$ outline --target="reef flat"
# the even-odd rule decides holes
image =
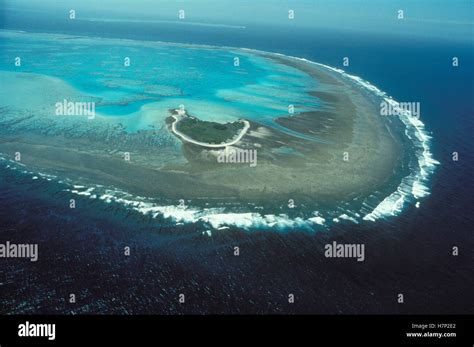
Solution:
[[[124,49],[157,49],[156,55],[167,54],[176,55],[176,47],[182,52],[197,52],[208,57],[223,55],[227,57],[239,56],[244,62],[235,73],[245,76],[258,68],[268,81],[260,85],[257,79],[245,81],[237,87],[218,87],[211,93],[220,99],[204,101],[187,92],[185,84],[165,86],[166,92],[126,115],[102,113],[100,106],[130,107],[122,96],[114,102],[107,99],[110,94],[80,89],[60,78],[30,71],[0,71],[0,78],[4,81],[0,109],[0,152],[10,158],[20,151],[22,164],[32,169],[50,173],[76,181],[116,188],[134,194],[172,204],[183,198],[193,206],[211,208],[221,206],[241,212],[277,211],[291,199],[304,208],[307,216],[320,209],[336,209],[344,203],[362,204],[365,198],[381,192],[393,191],[400,182],[400,171],[403,167],[403,128],[400,121],[383,119],[379,112],[380,99],[369,93],[354,82],[327,68],[285,56],[242,49],[135,42],[124,40],[77,38],[66,42],[65,37],[42,35],[40,39],[74,47],[101,43],[116,44],[118,40]],[[170,126],[169,110],[177,108],[182,103],[199,121],[190,119],[177,128],[196,140],[218,145],[227,140],[236,140],[226,147],[258,153],[258,165],[223,164],[217,160],[220,148],[207,148],[178,137]],[[54,115],[54,104],[64,99],[73,100],[99,100],[95,119]],[[153,86],[162,82],[146,82],[133,98],[134,102],[143,101]],[[110,69],[114,72],[114,89],[121,84],[136,86],[139,82],[129,83],[117,68]],[[189,79],[183,81],[189,86],[198,70],[191,65],[187,71]],[[244,125],[239,120],[245,121],[245,132],[238,136]],[[215,124],[228,124],[219,129]],[[105,83],[110,89],[110,77]],[[175,72],[173,65],[167,68]]]

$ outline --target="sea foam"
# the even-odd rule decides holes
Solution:
[[[115,202],[129,207],[143,214],[172,220],[178,223],[192,223],[203,222],[213,229],[222,230],[230,226],[234,226],[248,230],[257,228],[262,229],[282,230],[287,229],[308,229],[313,230],[319,227],[324,227],[328,225],[327,220],[331,220],[335,223],[344,220],[359,223],[359,213],[347,211],[339,215],[322,217],[315,211],[314,216],[307,219],[299,218],[291,218],[284,214],[277,215],[271,214],[263,215],[257,212],[237,213],[226,212],[221,208],[202,209],[186,207],[182,208],[173,205],[161,206],[145,200],[146,198],[138,197],[116,190],[110,190],[97,197],[108,203]],[[420,119],[406,111],[397,116],[405,126],[405,134],[413,146],[417,160],[417,168],[411,168],[411,173],[402,179],[397,189],[362,217],[363,220],[374,221],[379,219],[398,215],[409,202],[414,202],[418,208],[420,199],[430,194],[429,180],[439,162],[433,158],[430,148],[431,137]],[[381,98],[392,106],[397,108],[398,102],[381,90],[369,82],[359,77],[347,73],[343,70],[302,58],[288,56],[277,53],[271,53],[275,55],[297,60],[324,68],[339,74],[343,77],[350,80],[366,90]],[[80,186],[76,186],[69,192],[95,199],[97,195],[92,195],[92,190],[88,188],[82,191]],[[269,54],[270,53],[246,48],[240,50]],[[39,174],[41,178],[52,180],[51,175]],[[349,217],[348,213],[358,217]],[[364,203],[365,208],[370,205]]]
[[[428,184],[430,178],[435,170],[435,166],[441,163],[434,159],[430,149],[431,137],[427,131],[423,122],[417,117],[411,114],[410,111],[404,111],[398,116],[405,126],[405,134],[412,143],[417,158],[418,166],[408,176],[404,177],[395,192],[389,195],[370,212],[363,217],[364,220],[374,221],[381,218],[398,215],[409,201],[415,201],[430,194],[430,190]],[[319,63],[313,62],[304,58],[290,57],[290,58],[319,66],[338,73],[343,77],[351,80],[361,87],[373,93],[395,108],[398,108],[399,103],[390,96],[369,82],[359,77],[347,73],[343,70]],[[276,54],[280,56],[285,56],[281,54]]]

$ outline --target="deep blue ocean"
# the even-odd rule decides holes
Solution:
[[[0,269],[0,313],[360,313],[474,313],[474,221],[473,206],[474,56],[473,41],[423,39],[415,37],[382,36],[370,33],[247,26],[246,30],[174,24],[89,23],[78,20],[71,26],[59,19],[46,19],[35,16],[9,14],[0,19],[0,28],[36,32],[45,32],[252,48],[305,58],[342,69],[342,57],[350,57],[350,66],[343,68],[348,72],[366,79],[399,101],[421,102],[421,119],[433,136],[432,149],[435,158],[440,162],[431,182],[431,195],[423,200],[419,209],[410,206],[398,217],[359,225],[342,223],[324,233],[224,230],[209,237],[193,232],[193,226],[175,227],[121,207],[77,196],[77,204],[83,206],[72,214],[59,198],[67,194],[56,182],[37,181],[12,170],[0,170],[0,240],[40,243],[40,262],[3,260]],[[333,241],[365,244],[366,260],[360,263],[337,259],[328,262],[323,253],[324,243]],[[69,293],[76,293],[77,304],[66,303]],[[132,254],[129,258],[121,255],[124,246],[130,246]],[[178,304],[178,293],[186,293],[186,304]],[[397,293],[404,293],[405,304],[396,303]],[[453,68],[451,61],[453,56],[459,57],[459,67]],[[288,293],[295,294],[295,304],[288,304]],[[459,256],[451,256],[453,246],[459,246]],[[240,256],[233,256],[234,246],[240,246]],[[459,161],[452,161],[452,152],[459,152]]]

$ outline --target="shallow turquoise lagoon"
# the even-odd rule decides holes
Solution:
[[[205,120],[225,122],[241,118],[249,119],[287,131],[272,121],[275,117],[288,115],[288,105],[294,105],[296,112],[311,110],[319,107],[317,100],[306,93],[317,88],[317,81],[300,71],[244,50],[150,42],[65,36],[48,34],[34,35],[12,32],[0,32],[0,48],[3,52],[0,69],[10,71],[39,73],[59,78],[67,82],[82,94],[96,100],[96,112],[126,126],[127,131],[135,131],[162,124],[169,108],[176,108],[183,104],[189,113]],[[15,57],[21,57],[21,66],[15,66]]]

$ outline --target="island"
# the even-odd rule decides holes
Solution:
[[[0,162],[12,168],[17,154],[22,154],[17,173],[28,170],[34,177],[69,182],[74,185],[94,188],[94,192],[72,187],[73,192],[109,203],[114,201],[153,216],[208,224],[217,219],[228,224],[251,226],[296,225],[331,224],[334,219],[374,220],[398,214],[409,201],[418,201],[419,193],[429,192],[428,181],[435,163],[430,154],[429,136],[418,119],[381,116],[380,102],[395,102],[368,82],[331,67],[284,55],[252,50],[160,43],[149,44],[112,39],[102,39],[46,34],[0,33],[3,42],[14,42],[18,51],[30,49],[52,53],[41,60],[33,55],[27,71],[0,71],[2,85],[0,103]],[[156,56],[179,56],[181,59],[165,59],[161,64],[136,64],[133,78],[118,78],[124,87],[110,91],[109,75],[121,73],[122,65],[116,62],[105,70],[98,62],[110,61],[109,50],[97,50],[105,44],[134,51],[135,59],[144,59],[152,53]],[[98,101],[95,118],[56,116],[55,104],[61,100]],[[79,62],[84,51],[99,55],[95,64],[80,65],[64,64],[59,72],[54,53],[69,47],[71,62]],[[222,154],[234,151],[259,154],[254,166],[219,161]],[[247,62],[237,69],[227,61],[230,56],[244,56]],[[174,206],[181,198],[191,202],[186,210]],[[297,205],[296,209],[286,210],[290,199]],[[86,83],[75,77],[79,74],[88,77]],[[124,107],[123,100],[130,101],[131,107]],[[212,65],[219,66],[219,71],[210,71]]]
[[[185,109],[169,109],[172,120],[168,121],[171,125],[172,132],[182,140],[199,146],[211,148],[219,148],[233,145],[240,141],[250,127],[249,121],[243,120],[239,120],[232,122],[224,123],[220,123],[200,120],[197,118],[188,114]]]

